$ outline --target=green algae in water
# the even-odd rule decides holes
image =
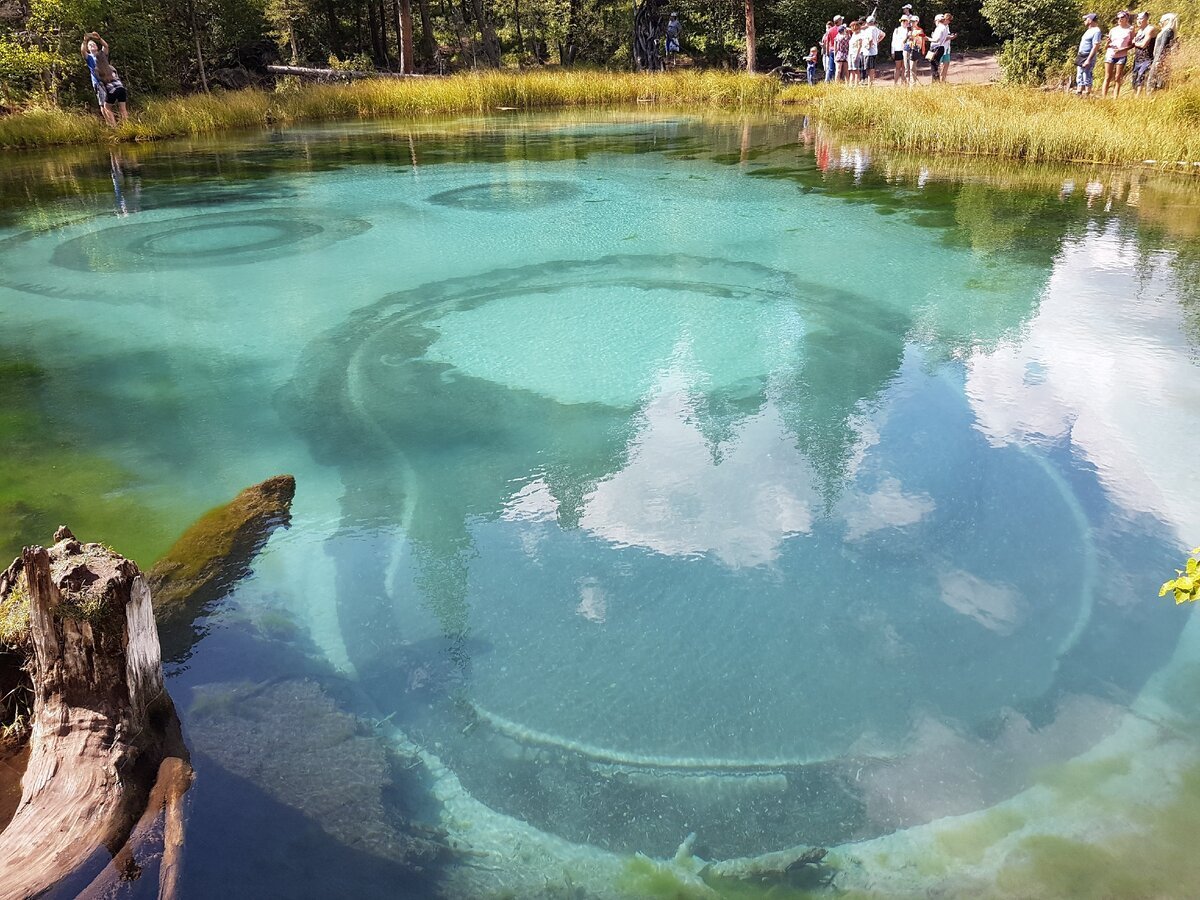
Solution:
[[[1007,897],[1108,898],[1181,898],[1197,896],[1200,891],[1200,863],[1195,852],[1196,829],[1200,824],[1200,794],[1193,792],[1162,812],[1160,822],[1145,832],[1094,843],[1075,840],[1053,835],[1032,836],[1022,841],[997,877],[998,895]]]
[[[949,858],[946,865],[957,863],[976,864],[981,861],[989,848],[1004,837],[1024,826],[1025,820],[1023,816],[1009,809],[994,809],[972,821],[951,829],[939,831],[937,835],[937,843]]]
[[[102,540],[147,567],[168,545],[173,527],[159,511],[134,496],[139,487],[136,477],[100,454],[88,450],[83,440],[45,414],[43,405],[48,372],[28,359],[0,359],[0,559],[5,563],[19,554],[23,546],[48,542],[58,524],[68,524],[81,540]]]
[[[1038,780],[1067,797],[1076,798],[1087,796],[1093,792],[1098,785],[1112,778],[1128,774],[1132,767],[1132,759],[1126,754],[1091,760],[1076,760],[1050,768],[1039,774]]]

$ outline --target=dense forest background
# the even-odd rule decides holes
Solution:
[[[488,67],[585,66],[632,70],[632,35],[636,0],[0,0],[0,104],[18,103],[34,94],[63,103],[87,102],[90,84],[77,52],[83,33],[96,29],[110,42],[113,62],[136,95],[185,93],[214,87],[237,88],[256,82],[269,62],[399,71],[402,64],[402,34],[411,34],[410,70],[436,73]],[[683,23],[683,64],[735,68],[745,65],[746,4],[752,4],[757,24],[757,67],[763,71],[785,61],[799,62],[833,15],[864,16],[876,10],[881,24],[890,33],[904,0],[890,0],[877,6],[874,0],[675,0],[654,10],[664,22],[669,12],[678,12]],[[977,2],[950,0],[930,7],[918,0],[914,5],[930,30],[934,12],[954,12],[960,46],[988,44],[996,39]]]

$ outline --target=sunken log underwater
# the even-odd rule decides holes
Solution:
[[[278,526],[288,524],[295,483],[291,476],[278,476],[248,489],[200,519],[149,573],[103,544],[80,542],[65,525],[56,530],[52,547],[29,546],[0,577],[0,831],[0,900],[36,897],[120,897],[138,881],[138,895],[146,896],[148,879],[156,880],[158,897],[176,899],[185,843],[185,797],[194,777],[175,707],[165,688],[162,661],[187,655],[198,635],[191,624],[248,572],[250,562]],[[161,646],[156,616],[165,630]]]

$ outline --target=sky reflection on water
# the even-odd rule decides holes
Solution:
[[[437,751],[471,795],[502,814],[457,836],[482,848],[517,819],[583,845],[668,856],[690,830],[711,856],[752,854],[798,842],[887,841],[890,832],[1005,802],[1072,757],[1123,733],[1148,679],[1171,658],[1187,613],[1153,601],[1158,584],[1200,532],[1194,457],[1178,439],[1200,421],[1197,361],[1200,210],[1194,187],[1149,174],[987,169],[986,165],[908,160],[837,144],[794,121],[731,124],[615,117],[413,126],[355,125],[99,161],[82,152],[35,158],[5,172],[0,311],[7,333],[2,355],[38,369],[3,395],[7,547],[44,538],[59,520],[103,523],[107,542],[159,549],[194,515],[260,477],[290,470],[300,483],[292,531],[275,539],[173,684],[203,752],[196,827],[213,855],[232,782],[274,778],[219,752],[235,732],[252,756],[267,737],[235,722],[260,696],[239,683],[312,682],[271,693],[317,717],[350,709]],[[81,475],[64,491],[38,462],[33,430],[48,428]],[[389,769],[356,743],[363,789],[390,810]],[[321,845],[270,792],[255,813],[309,847]],[[385,840],[372,852],[383,868],[358,886],[368,896],[403,854]],[[294,861],[284,846],[248,884],[280,877]],[[457,828],[445,797],[419,813]],[[211,884],[202,858],[189,875],[198,896]],[[328,817],[316,795],[299,813]],[[332,817],[334,843],[355,829]]]

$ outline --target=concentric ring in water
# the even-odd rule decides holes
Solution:
[[[695,789],[697,777],[723,777],[733,852],[759,789],[768,806],[797,808],[818,771],[827,786],[847,765],[902,757],[913,748],[915,722],[971,732],[1053,695],[1061,661],[1090,623],[1090,539],[1070,488],[1030,451],[991,446],[976,429],[960,386],[905,345],[905,316],[864,296],[806,283],[785,271],[728,260],[667,255],[553,263],[440,282],[388,297],[312,348],[291,397],[329,441],[354,440],[353,461],[337,450],[358,517],[385,518],[405,507],[406,549],[375,560],[378,576],[356,576],[391,584],[380,611],[357,594],[339,613],[345,646],[380,703],[413,716],[405,725],[437,742],[472,792],[498,807],[579,839],[596,823],[565,799],[623,771],[621,805],[648,815],[666,790]],[[406,641],[443,639],[463,674],[463,693],[448,708],[410,709]],[[863,833],[862,803],[848,787],[824,814],[804,819],[822,840]],[[528,761],[546,752],[565,763],[554,787]],[[396,635],[380,634],[380,615],[396,619]],[[633,791],[628,775],[651,780]]]
[[[582,195],[584,190],[577,184],[568,180],[517,178],[491,181],[443,191],[429,197],[428,202],[437,205],[478,212],[502,213],[540,209],[574,201]]]
[[[144,272],[257,263],[281,257],[307,252],[366,231],[371,226],[365,220],[295,208],[273,207],[164,218],[150,218],[145,214],[65,240],[54,248],[50,261],[58,267],[88,272]]]

